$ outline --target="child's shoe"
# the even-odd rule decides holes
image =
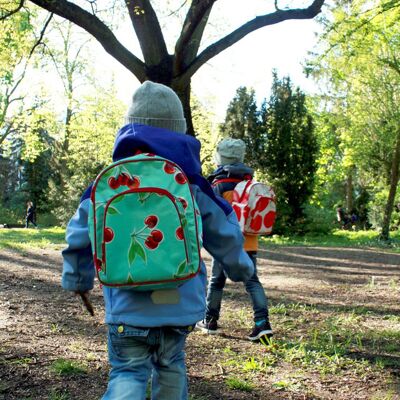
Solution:
[[[216,320],[213,318],[209,319],[205,319],[199,322],[197,322],[196,327],[203,331],[204,332],[211,335],[216,334],[217,334],[218,328],[217,320]]]
[[[273,335],[272,329],[269,320],[265,320],[260,324],[256,323],[254,328],[250,335],[248,337],[249,340],[253,341],[257,341],[261,339],[262,338],[271,338]]]

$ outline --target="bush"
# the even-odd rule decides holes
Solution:
[[[1,207],[0,208],[0,224],[7,224],[11,226],[20,225],[24,223],[25,214],[19,210],[14,210]]]
[[[304,233],[315,233],[324,234],[331,233],[333,230],[339,228],[336,219],[336,212],[333,210],[318,207],[310,204],[305,207]]]
[[[50,227],[59,226],[61,225],[57,218],[51,213],[46,213],[42,214],[38,213],[37,216],[37,223],[38,223],[40,227]]]

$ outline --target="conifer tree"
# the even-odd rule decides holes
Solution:
[[[303,216],[303,208],[312,193],[316,168],[316,157],[318,149],[312,118],[307,109],[305,102],[305,95],[298,88],[294,90],[289,76],[279,80],[274,72],[271,96],[268,102],[263,106],[261,116],[267,137],[263,163],[267,172],[279,195],[279,205],[282,217],[286,217],[286,223],[290,225],[299,221]]]
[[[255,93],[253,89],[249,89],[245,87],[239,87],[236,92],[236,95],[230,103],[227,110],[225,121],[221,126],[221,132],[224,137],[230,137],[243,140],[246,145],[246,151],[245,162],[249,165],[254,168],[260,167],[258,160],[263,151],[263,143],[260,130],[259,115],[255,98]]]

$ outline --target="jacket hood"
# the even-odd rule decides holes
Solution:
[[[114,145],[113,154],[113,161],[117,161],[124,158],[132,156],[138,151],[153,153],[174,162],[180,166],[188,177],[201,174],[200,153],[200,142],[194,137],[165,129],[139,124],[131,123],[122,127],[117,134]]]
[[[224,165],[219,167],[207,178],[211,182],[217,179],[229,178],[244,179],[249,175],[253,178],[254,171],[253,169],[240,162],[232,164]]]

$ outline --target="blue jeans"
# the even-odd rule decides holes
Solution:
[[[102,400],[145,400],[147,384],[151,378],[151,398],[161,400],[188,400],[188,391],[184,349],[187,335],[192,328],[174,328],[170,327],[154,328],[140,328],[123,325],[109,325],[108,348],[111,368],[107,390]]]
[[[224,286],[227,279],[222,266],[219,262],[213,259],[211,277],[208,288],[206,310],[206,319],[213,318],[217,320],[219,319]],[[254,321],[258,321],[268,319],[268,305],[266,295],[257,275],[256,261],[257,259],[257,252],[252,251],[247,252],[254,264],[255,271],[253,275],[245,284],[246,291],[250,296],[252,303],[254,315]]]

